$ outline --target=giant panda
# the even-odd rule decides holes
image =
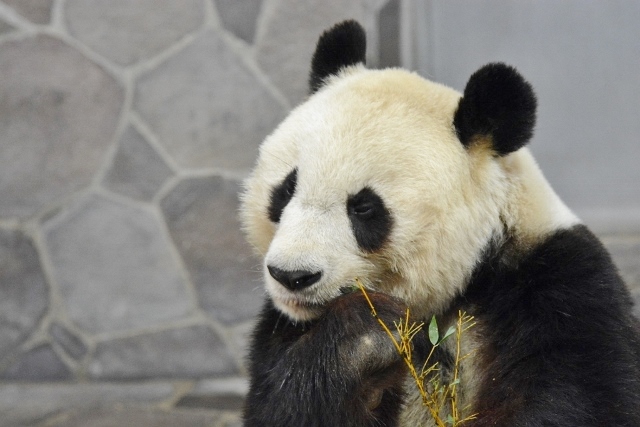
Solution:
[[[640,346],[638,322],[632,317],[632,301],[605,248],[551,189],[526,146],[533,133],[537,101],[531,87],[515,69],[502,63],[490,63],[472,74],[462,94],[402,69],[365,69],[365,33],[358,23],[348,20],[326,31],[319,39],[311,64],[310,95],[261,144],[258,160],[241,193],[241,220],[249,240],[263,260],[266,299],[253,333],[248,363],[250,383],[244,414],[244,426],[433,426],[391,341],[375,319],[362,293],[350,291],[356,277],[364,284],[381,320],[392,325],[409,307],[412,318],[427,322],[434,315],[446,329],[461,309],[475,317],[476,325],[462,336],[462,347],[473,354],[460,366],[459,407],[478,417],[463,426],[640,426]],[[441,346],[436,353],[443,376],[451,366],[451,348]],[[425,357],[431,344],[419,334],[413,341],[415,358]]]

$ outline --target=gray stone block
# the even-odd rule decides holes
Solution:
[[[138,384],[93,383],[71,384],[64,383],[52,384],[0,384],[0,427],[30,426],[39,425],[45,417],[66,410],[96,408],[111,406],[119,402],[131,405],[145,403],[157,403],[168,399],[174,394],[174,388],[169,382],[157,382]]]
[[[255,43],[258,49],[257,59],[260,65],[274,83],[290,101],[292,105],[298,104],[308,93],[308,81],[311,59],[318,38],[322,32],[340,21],[347,19],[365,20],[365,8],[362,1],[320,0],[299,1],[295,0],[284,0],[276,3],[275,8],[270,15],[271,19],[266,25],[266,30],[262,38]]]
[[[71,379],[73,375],[71,371],[58,356],[52,348],[50,344],[43,344],[32,349],[19,357],[19,359],[4,372],[0,376],[3,380],[10,381],[62,381]]]
[[[14,30],[14,27],[2,20],[0,20],[0,34],[8,33],[9,32]]]
[[[146,409],[127,407],[116,407],[114,408],[102,408],[97,410],[81,411],[64,418],[58,422],[47,423],[46,427],[165,427],[213,427],[220,416],[216,412],[194,411],[175,411],[169,412],[158,409]]]
[[[201,26],[204,18],[204,5],[202,0],[182,0],[178,2],[171,0],[70,0],[65,3],[65,11],[68,27],[72,35],[103,56],[121,65],[130,65],[157,54]]]
[[[206,379],[198,381],[194,386],[188,395],[203,395],[226,394],[232,394],[240,396],[243,396],[247,394],[249,387],[249,383],[247,379],[242,377],[228,377],[230,378],[214,379]]]
[[[235,354],[242,356],[242,357],[239,361],[244,368],[244,363],[249,352],[249,348],[252,334],[255,328],[255,322],[257,317],[250,321],[239,324],[228,328],[227,331],[228,336],[231,337],[230,346],[231,351]],[[257,316],[257,312],[253,315]]]
[[[44,275],[41,268],[39,255],[33,243],[27,236],[20,232],[0,229],[0,360],[15,349],[32,332],[47,309],[49,295]]]
[[[201,306],[215,318],[227,324],[233,323],[253,317],[258,313],[263,294],[259,272],[259,263],[254,257],[240,230],[240,226],[237,218],[238,202],[237,198],[238,184],[219,177],[208,177],[182,180],[162,201],[161,205],[172,237],[187,267],[193,281],[197,288]]]
[[[101,342],[96,347],[94,358],[89,367],[90,378],[102,380],[126,380],[156,378],[191,378],[217,376],[228,376],[236,374],[233,359],[218,336],[210,329],[204,326],[195,326],[187,328],[176,329]]]
[[[190,45],[140,79],[137,86],[134,101],[134,107],[152,128],[167,151],[180,166],[187,168],[217,167],[231,169],[249,169],[257,156],[257,146],[284,116],[284,110],[274,99],[216,32],[210,31],[203,34]]]
[[[99,67],[59,40],[45,36],[36,37],[3,43],[0,49],[0,136],[0,216],[28,217],[49,203],[87,185],[102,162],[116,127],[124,98],[123,89]]]
[[[89,196],[67,212],[53,218],[44,224],[45,238],[53,267],[53,272],[66,308],[71,319],[81,328],[94,333],[151,327],[159,323],[181,319],[190,314],[193,308],[187,291],[184,275],[169,250],[170,243],[163,233],[156,217],[146,210],[133,207],[97,196]]]
[[[223,426],[224,427],[242,427],[243,425],[242,421],[238,419],[234,419],[236,420],[231,420],[226,422]]]
[[[243,424],[241,420],[236,418],[236,419],[227,420],[223,425],[222,427],[242,427],[243,425]]]
[[[51,16],[51,9],[53,0],[3,0],[4,3],[15,9],[18,13],[34,23],[39,24],[46,24],[50,22]]]
[[[88,350],[87,347],[82,340],[60,324],[53,322],[49,329],[49,333],[55,343],[61,347],[66,353],[74,359],[78,360],[82,358],[86,355]]]
[[[178,400],[175,407],[182,408],[193,408],[213,410],[238,411],[242,410],[245,401],[244,397],[232,394],[216,394],[218,395],[202,396],[196,396],[190,395],[184,396]]]
[[[256,28],[256,22],[260,12],[262,0],[244,0],[240,2],[236,0],[214,0],[224,27],[238,37],[244,40],[249,44],[253,43]]]
[[[244,404],[244,399],[248,389],[248,382],[242,378],[231,378],[219,380],[205,380],[198,382],[194,388],[176,402],[176,407],[212,409],[230,411],[240,411]]]
[[[137,199],[145,201],[150,201],[162,185],[173,173],[160,156],[134,128],[130,126],[124,132],[119,143],[119,148],[104,181],[104,185],[112,191]]]

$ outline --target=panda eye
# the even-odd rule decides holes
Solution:
[[[361,249],[367,252],[373,252],[381,248],[386,241],[390,233],[393,221],[390,212],[386,207],[381,197],[371,188],[365,187],[356,194],[348,197],[347,202],[347,213],[350,220],[352,229],[357,242]]]
[[[357,215],[361,219],[365,219],[369,218],[373,216],[375,212],[375,207],[373,203],[369,202],[364,202],[354,206],[350,206],[350,214]]]
[[[268,216],[271,221],[275,223],[278,223],[284,209],[292,198],[295,192],[297,181],[297,169],[293,169],[287,176],[277,187],[273,188],[271,195],[270,204],[268,208]]]
[[[365,187],[356,194],[349,197],[347,201],[347,212],[349,216],[359,221],[362,221],[372,219],[378,216],[384,216],[386,209],[382,200],[372,189]]]
[[[295,180],[286,180],[285,183],[285,187],[284,189],[286,196],[291,197],[292,197],[295,191],[295,184],[296,184]]]

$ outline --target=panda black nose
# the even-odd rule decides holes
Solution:
[[[272,277],[288,289],[292,291],[300,290],[309,287],[320,280],[322,273],[320,272],[312,272],[304,270],[287,271],[271,266],[267,266],[268,271]]]

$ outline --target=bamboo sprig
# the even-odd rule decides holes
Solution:
[[[460,383],[460,363],[472,354],[470,353],[461,356],[461,336],[469,329],[475,325],[474,318],[459,310],[456,325],[449,328],[440,338],[435,316],[431,320],[428,332],[432,347],[422,367],[418,370],[413,362],[413,348],[412,341],[417,334],[423,330],[424,324],[410,321],[410,309],[406,309],[404,318],[394,322],[397,337],[379,316],[361,281],[355,277],[355,282],[367,301],[373,315],[389,337],[401,357],[418,389],[424,405],[433,419],[437,427],[457,427],[468,421],[475,419],[477,414],[470,415],[462,419],[460,417],[457,388]],[[456,338],[454,369],[452,382],[446,385],[442,383],[438,363],[429,363],[436,348],[454,333]],[[451,412],[442,420],[441,413],[449,401]],[[428,389],[427,384],[431,385],[431,390]]]
[[[477,416],[477,414],[470,415],[460,420],[460,416],[458,406],[458,398],[457,387],[460,382],[459,374],[461,362],[470,356],[472,353],[468,353],[461,357],[461,335],[477,324],[476,323],[473,316],[469,316],[464,312],[459,310],[456,325],[456,354],[454,364],[454,373],[452,382],[449,385],[450,394],[451,412],[452,426],[456,427],[467,421],[474,420]]]

